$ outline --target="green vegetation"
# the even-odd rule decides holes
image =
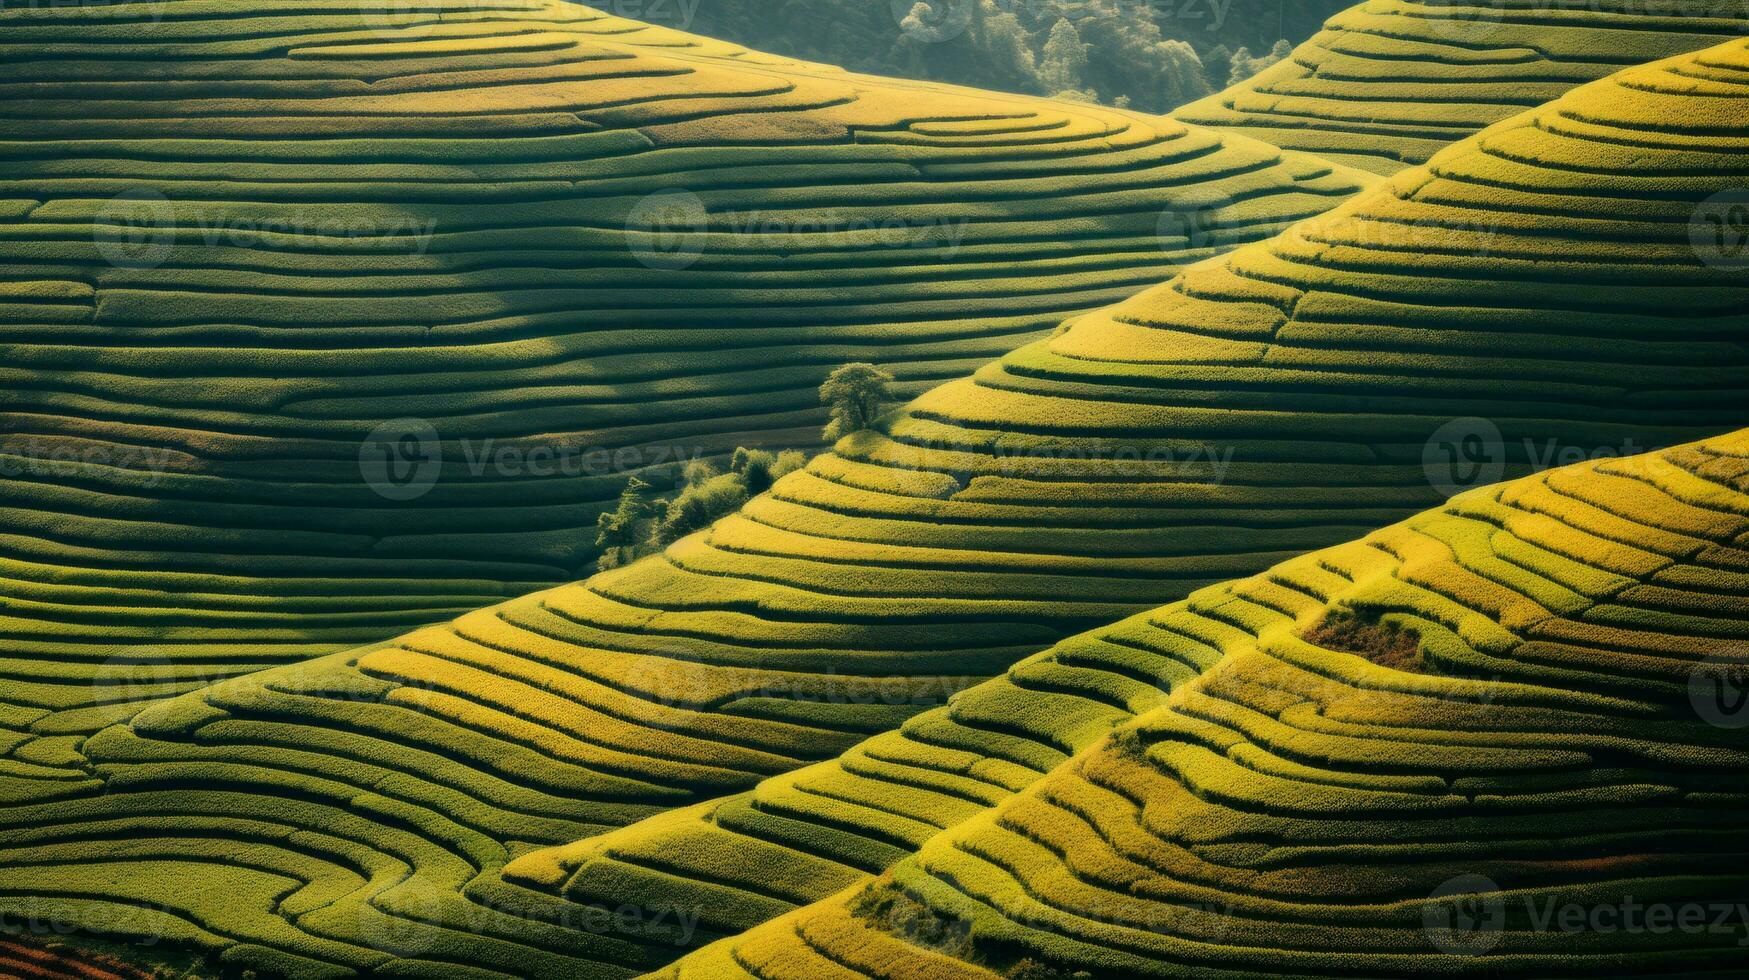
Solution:
[[[883,409],[890,400],[890,385],[893,380],[892,376],[868,363],[852,363],[835,369],[819,389],[821,400],[828,408],[830,416],[822,437],[829,443],[871,429]]]
[[[1749,182],[1749,45],[1739,43],[1617,75],[1514,119],[1269,240],[1214,254],[1279,223],[1285,203],[1344,192],[1344,172],[1208,141],[1186,158],[1204,214],[1169,213],[1160,233],[1212,257],[1150,291],[1091,314],[891,413],[658,556],[368,646],[202,686],[73,742],[24,738],[0,764],[0,913],[64,906],[211,949],[227,971],[293,976],[620,977],[669,967],[700,976],[818,977],[901,969],[936,976],[983,976],[959,952],[1026,975],[1164,968],[1207,953],[1209,934],[1076,918],[1111,891],[1125,916],[1181,907],[1180,853],[1108,856],[1148,831],[1134,803],[1160,791],[1175,841],[1253,820],[1263,798],[1283,821],[1348,790],[1416,800],[1440,820],[1465,803],[1520,791],[1475,744],[1406,737],[1376,766],[1316,701],[1322,691],[1408,680],[1353,705],[1352,725],[1464,722],[1465,698],[1565,712],[1580,701],[1600,721],[1559,727],[1547,753],[1514,735],[1554,728],[1491,730],[1477,741],[1527,756],[1524,807],[1577,806],[1653,774],[1631,744],[1647,714],[1623,700],[1672,689],[1675,657],[1632,647],[1633,634],[1739,636],[1742,440],[1684,448],[1622,473],[1605,464],[1460,496],[1444,510],[1311,559],[1289,560],[1443,503],[1439,434],[1472,415],[1492,419],[1501,470],[1518,477],[1570,447],[1593,453],[1672,444],[1736,427],[1749,390],[1749,278],[1695,253],[1687,229],[1700,202]],[[1670,726],[1674,771],[1635,802],[1696,797],[1705,807],[1642,806],[1629,821],[1702,812],[1737,837],[1735,791],[1699,780],[1741,760],[1724,735],[1696,754],[1692,726]],[[946,847],[1014,818],[1093,765],[1118,767],[1121,792],[1091,793],[1085,819],[1046,815],[1060,836],[998,840],[986,856]],[[1414,633],[1430,671],[1409,674],[1300,637],[1341,609]],[[943,924],[929,949],[850,912],[848,899],[882,871]],[[1332,973],[1390,975],[1365,920],[1335,918],[1361,970],[1325,957]],[[1238,862],[1275,852],[1270,824],[1241,827],[1199,859]],[[1343,811],[1365,841],[1387,841],[1364,804]],[[1212,803],[1170,782],[1208,764]],[[1059,863],[1083,852],[1100,863],[1089,885]],[[1041,903],[1006,870],[1009,859],[1052,891]],[[1425,717],[1393,694],[1454,704]],[[1334,852],[1354,844],[1283,823]],[[1567,631],[1512,644],[1543,623]],[[770,471],[742,454],[741,479]],[[1518,656],[1510,682],[1491,659]],[[1260,669],[1250,688],[1229,662]]]
[[[664,974],[677,980],[832,976],[834,965],[879,978],[1085,977],[1439,976],[1444,977],[1728,976],[1740,972],[1749,923],[1736,914],[1749,878],[1738,858],[1749,823],[1749,727],[1717,725],[1695,684],[1748,664],[1749,430],[1653,455],[1587,463],[1469,492],[1436,511],[1069,642],[1038,662],[1102,643],[1130,654],[1104,669],[1119,684],[1192,642],[1220,650],[1166,696],[1019,791],[933,837],[871,886],[843,891],[687,957]],[[1431,671],[1408,672],[1301,638],[1352,609],[1419,638]],[[981,766],[1009,755],[993,740]]]
[[[703,530],[719,519],[736,511],[753,496],[771,487],[776,480],[803,467],[807,461],[805,455],[795,449],[776,455],[767,451],[738,448],[727,472],[719,473],[709,463],[695,462],[684,471],[682,488],[673,500],[664,502],[651,535],[652,550],[659,550],[690,534]]]
[[[1256,75],[1264,69],[1283,61],[1291,54],[1292,47],[1286,40],[1279,41],[1265,54],[1253,56],[1248,48],[1242,47],[1235,51],[1227,61],[1230,67],[1226,85],[1232,86],[1237,85]]]
[[[1116,300],[1234,244],[1262,238],[1353,193],[1367,178],[1263,145],[1106,109],[849,75],[553,1],[281,4],[193,0],[186,2],[0,4],[0,350],[0,680],[0,770],[52,786],[95,779],[80,761],[83,738],[155,701],[258,670],[354,647],[593,573],[602,548],[641,548],[638,523],[614,503],[633,475],[662,493],[697,459],[723,468],[736,446],[816,447],[827,414],[814,393],[824,372],[847,361],[879,361],[900,400],[964,374],[1077,312]],[[1216,241],[1159,238],[1162,210],[1214,201],[1231,229]],[[694,497],[665,534],[698,524]]]
[[[660,502],[653,499],[651,484],[633,475],[622,491],[614,510],[601,514],[598,519],[597,547],[602,550],[598,565],[601,571],[627,564],[641,556],[650,538],[649,524],[655,516]]]
[[[1308,642],[1326,649],[1355,654],[1373,663],[1403,671],[1420,672],[1428,670],[1430,666],[1421,655],[1420,638],[1413,630],[1403,628],[1395,623],[1380,622],[1376,617],[1361,615],[1346,611],[1336,611],[1301,635]]]
[[[1433,376],[1453,386],[1452,403],[1479,406],[1475,390],[1492,387],[1507,399],[1506,386],[1488,382],[1487,376],[1507,373],[1544,392],[1579,382],[1590,371],[1594,382],[1617,384],[1636,373],[1658,401],[1618,389],[1608,397],[1634,406],[1617,418],[1626,427],[1618,437],[1574,436],[1570,427],[1608,422],[1606,405],[1581,398],[1568,409],[1552,412],[1549,399],[1538,400],[1541,422],[1529,422],[1517,406],[1486,409],[1495,419],[1516,419],[1499,437],[1500,462],[1518,470],[1534,465],[1529,453],[1546,440],[1599,447],[1655,440],[1646,424],[1652,413],[1678,409],[1668,386],[1642,374],[1649,366],[1611,363],[1625,348],[1611,348],[1617,340],[1636,350],[1686,335],[1696,352],[1713,349],[1708,338],[1743,329],[1743,320],[1724,296],[1742,296],[1749,285],[1739,275],[1716,273],[1689,253],[1685,267],[1701,278],[1689,280],[1697,291],[1670,287],[1670,268],[1652,264],[1635,271],[1634,255],[1648,247],[1675,261],[1685,241],[1660,229],[1679,226],[1692,201],[1745,179],[1743,156],[1725,146],[1743,146],[1749,138],[1728,99],[1685,107],[1686,124],[1699,129],[1735,126],[1738,135],[1720,145],[1707,186],[1689,188],[1687,203],[1673,202],[1661,213],[1657,205],[1615,226],[1623,241],[1649,236],[1635,245],[1604,249],[1591,242],[1584,222],[1561,234],[1559,219],[1511,222],[1502,214],[1500,229],[1468,228],[1474,216],[1450,217],[1449,203],[1464,192],[1458,175],[1472,174],[1479,194],[1499,154],[1517,159],[1514,137],[1540,141],[1544,152],[1566,160],[1586,160],[1591,173],[1608,173],[1620,145],[1644,145],[1658,141],[1652,128],[1670,125],[1649,111],[1691,70],[1686,62],[1646,69],[1586,89],[1521,119],[1486,147],[1474,140],[1435,161],[1448,182],[1433,203],[1417,203],[1407,189],[1425,187],[1426,175],[1412,172],[1329,218],[1309,222],[1268,246],[1241,250],[1212,268],[1186,274],[1169,288],[1139,298],[1106,315],[1084,318],[1048,345],[1066,344],[1086,329],[1092,337],[1072,351],[1110,350],[1102,370],[1061,359],[1083,377],[1118,374],[1126,384],[1103,389],[1090,384],[1044,388],[1033,409],[1020,397],[993,408],[984,405],[1042,374],[1011,369],[1053,362],[1021,352],[968,384],[951,385],[915,405],[883,434],[873,434],[872,444],[842,443],[837,454],[887,462],[887,470],[926,471],[937,458],[941,469],[964,467],[971,436],[938,435],[944,448],[926,452],[922,439],[904,446],[903,434],[932,402],[978,407],[977,420],[1005,419],[997,434],[981,437],[991,443],[1016,440],[1022,418],[1041,426],[1061,424],[1068,392],[1089,403],[1095,391],[1129,392],[1155,371],[1165,378],[1209,380],[1211,356],[1189,345],[1192,327],[1204,338],[1218,325],[1240,336],[1273,335],[1280,361],[1293,363],[1293,338],[1304,338],[1301,358],[1319,358],[1325,392],[1336,391],[1337,364],[1330,341],[1344,335],[1317,321],[1345,308],[1344,302],[1326,293],[1315,306],[1295,296],[1267,296],[1266,314],[1293,310],[1297,319],[1252,326],[1244,317],[1223,313],[1219,300],[1241,308],[1247,279],[1280,283],[1294,272],[1293,257],[1320,255],[1324,265],[1301,273],[1311,282],[1337,282],[1354,292],[1372,324],[1364,336],[1376,341],[1395,338],[1404,364],[1429,373],[1392,379],[1379,367],[1387,362],[1378,348],[1360,352],[1352,359],[1355,386],[1368,388],[1373,398],[1400,398],[1405,406],[1440,389]],[[688,853],[762,853],[777,844],[786,853],[815,855],[815,871],[795,880],[818,882],[809,891],[819,899],[843,886],[845,870],[875,873],[956,823],[973,818],[997,801],[1064,763],[1071,754],[1097,742],[1116,722],[1160,706],[1171,692],[1229,653],[1221,634],[1199,631],[1166,638],[1144,618],[1069,642],[957,697],[951,705],[924,713],[830,761],[765,780],[750,793],[527,857],[507,869],[511,880],[548,889],[574,903],[600,903],[613,897],[616,879],[600,872],[605,862],[661,868],[667,877],[662,899],[671,902],[709,902],[726,885],[763,893],[762,864],[734,872],[716,863],[700,864],[677,881],[673,877]],[[1363,507],[1394,478],[1404,493],[1419,492],[1434,500],[1425,455],[1415,441],[1425,443],[1434,420],[1418,433],[1381,440],[1379,461],[1354,460],[1345,466],[1310,466],[1298,460],[1339,457],[1355,433],[1377,425],[1382,432],[1412,432],[1410,419],[1392,420],[1381,412],[1365,422],[1349,410],[1355,401],[1307,394],[1305,373],[1282,378],[1279,402],[1263,400],[1270,377],[1247,370],[1248,362],[1235,355],[1232,386],[1251,395],[1259,418],[1282,418],[1265,414],[1271,404],[1296,409],[1293,431],[1305,438],[1321,431],[1329,449],[1319,452],[1269,441],[1255,449],[1283,455],[1254,469],[1258,485],[1249,487],[1229,475],[1221,492],[1246,491],[1233,501],[1259,501],[1255,510],[1233,505],[1225,514],[1230,529],[1197,543],[1214,560],[1232,560],[1233,542],[1255,531],[1259,515],[1334,518],[1330,505],[1343,495],[1307,489],[1318,476],[1353,495],[1354,506]],[[1027,487],[1017,474],[993,485],[984,496],[1001,493],[1006,504],[1025,502],[1037,508],[1030,545],[1006,544],[1010,553],[1030,547],[1025,565],[1015,556],[1009,595],[1040,596],[1021,608],[1038,618],[1067,611],[1070,596],[1099,594],[1108,597],[1122,587],[1108,579],[1079,585],[1129,557],[1113,550],[1101,565],[1076,561],[1084,555],[1047,556],[1046,542],[1099,541],[1093,529],[1051,537],[1041,529],[1086,526],[1085,510],[1071,510],[1065,499],[1104,492],[1127,477],[1126,492],[1136,496],[1135,475],[1114,461],[1105,464],[1108,481],[1078,480],[1061,493]],[[1642,288],[1673,298],[1686,294],[1688,299],[1661,307],[1641,299],[1639,328],[1628,327],[1635,317],[1590,314],[1586,322],[1645,332],[1598,343],[1580,364],[1573,356],[1584,346],[1569,331],[1544,333],[1570,318],[1582,292],[1542,293],[1567,277],[1617,284],[1621,300]],[[1376,658],[1383,665],[1438,672],[1422,663],[1419,631],[1364,613],[1352,618],[1321,616],[1305,625],[1307,641]],[[836,466],[828,455],[777,491],[780,501],[817,501],[822,509],[845,498],[843,484],[851,473],[862,486],[903,486],[896,477],[876,483],[877,466]],[[835,541],[880,539],[887,548],[866,551],[902,568],[921,566],[920,552],[892,549],[891,542],[906,542],[907,525],[893,518],[862,531],[875,521],[862,514],[830,524],[812,524]],[[1540,198],[1551,211],[1578,214],[1588,207],[1615,212],[1620,203],[1604,177],[1577,186],[1552,169],[1541,174]],[[761,539],[730,520],[708,533],[734,548],[740,562],[699,563],[719,576],[728,568],[752,579],[756,568],[777,568],[752,559],[772,552],[755,546]],[[1420,275],[1412,279],[1391,269],[1407,245],[1445,243],[1466,236],[1489,236],[1489,247],[1462,259],[1447,254],[1413,265]],[[670,566],[649,577],[681,595],[679,572],[698,560],[692,550],[670,553]],[[1470,314],[1436,320],[1412,298],[1429,293],[1445,296],[1450,307],[1468,305]],[[1197,418],[1203,432],[1256,430],[1240,413]],[[939,602],[953,576],[939,571],[908,598],[911,603]],[[1662,158],[1671,187],[1689,180],[1687,149],[1672,149]],[[1561,268],[1545,268],[1536,290],[1512,280],[1537,268],[1536,255],[1562,255]],[[1569,118],[1620,120],[1614,131],[1589,129],[1579,136],[1563,121]],[[1624,187],[1661,172],[1660,162],[1640,160],[1644,167],[1612,177]],[[1706,64],[1733,64],[1746,57],[1742,46],[1707,52]],[[816,494],[793,488],[797,480],[818,474],[837,485]],[[935,642],[985,629],[966,614],[967,621],[935,634]],[[1159,467],[1160,481],[1182,495],[1185,468]],[[1059,437],[1047,462],[1067,468],[1063,458],[1073,459],[1073,442]],[[768,913],[769,906],[741,910],[724,928],[740,928]],[[1495,356],[1477,360],[1452,341],[1453,331],[1465,331],[1474,349],[1493,351]],[[956,520],[952,532],[974,541],[982,529],[972,520]],[[634,591],[616,583],[612,596],[633,598],[640,606],[655,589]],[[795,512],[755,507],[746,516],[769,526],[775,515]],[[998,550],[960,545],[988,569]],[[1332,248],[1312,249],[1311,243],[1345,246],[1340,268],[1331,267]],[[1678,369],[1671,361],[1672,378],[1709,369],[1698,360]],[[866,616],[874,604],[840,600],[842,607]],[[1549,305],[1542,312],[1518,305],[1540,294]],[[894,600],[886,629],[899,627],[901,602]],[[1218,513],[1204,501],[1194,513],[1201,522]],[[1533,175],[1520,168],[1513,174],[1522,187],[1529,186]],[[1101,474],[1096,463],[1081,460],[1080,474]],[[681,628],[687,611],[673,608],[672,628]],[[1113,429],[1125,419],[1116,408],[1106,415]],[[945,410],[927,415],[939,434]],[[1265,495],[1271,485],[1290,487],[1277,498]],[[1031,578],[1045,571],[1056,573],[1048,585]],[[790,586],[801,579],[793,564],[786,570]],[[889,634],[870,629],[860,634],[878,641]],[[990,536],[1007,531],[992,515]],[[1403,296],[1395,310],[1384,304],[1393,293]],[[1166,510],[1162,518],[1183,520],[1182,511]],[[1724,428],[1732,416],[1727,411],[1712,424]],[[1387,326],[1392,313],[1405,319],[1395,329]],[[778,589],[760,589],[752,594],[778,597]],[[1325,505],[1315,510],[1304,506],[1313,498]],[[1329,406],[1333,414],[1322,419],[1318,406]],[[1176,354],[1190,362],[1179,366],[1169,358]],[[1742,384],[1719,375],[1713,383]],[[1296,479],[1292,472],[1305,464],[1304,477]],[[1365,516],[1353,518],[1352,525],[1365,526]],[[1681,145],[1673,132],[1663,138]],[[1369,228],[1360,215],[1379,223]],[[1156,346],[1149,335],[1163,333]],[[1025,457],[1020,464],[1043,465]],[[944,555],[934,566],[949,566]],[[870,576],[866,563],[857,574]],[[862,501],[883,499],[869,493]],[[894,574],[883,581],[905,581]],[[1446,359],[1433,352],[1453,351]],[[1134,528],[1145,528],[1139,515]]]
[[[964,665],[1042,625],[1108,617],[1125,596],[1194,592],[1196,578],[1288,556],[1321,534],[1329,542],[1441,497],[1428,441],[1463,411],[1499,419],[1496,453],[1505,473],[1533,469],[1553,445],[1605,452],[1729,426],[1737,411],[1722,404],[1708,423],[1705,390],[1742,387],[1741,372],[1717,369],[1715,339],[1742,331],[1743,276],[1705,265],[1688,247],[1685,224],[1697,201],[1743,182],[1748,136],[1732,98],[1668,100],[1696,64],[1733,65],[1746,57],[1740,45],[1600,82],[1459,147],[1331,214],[1197,270],[922,398],[878,430],[845,441],[747,509],[629,575],[565,593],[568,614],[606,625],[612,604],[662,612],[658,626],[702,663],[672,668],[676,688],[694,688],[758,644],[815,643],[763,664],[938,662],[954,655]],[[753,791],[518,860],[506,876],[581,905],[611,900],[625,866],[664,874],[663,901],[710,903],[728,886],[765,898],[725,914],[724,929],[741,929],[771,912],[761,863],[737,872],[705,854],[813,854],[815,871],[791,877],[817,899],[843,886],[846,871],[872,873],[1052,769],[1225,655],[1218,638],[1197,633],[1167,643],[1142,622],[1066,644],[838,756],[763,780]],[[1425,671],[1417,631],[1363,617],[1306,623],[1310,641]],[[760,695],[716,707],[719,713],[821,724],[839,713],[808,714]],[[1479,205],[1507,175],[1542,216],[1489,213]],[[1517,163],[1536,152],[1585,169],[1586,179]],[[1621,168],[1621,146],[1668,146]],[[629,639],[617,631],[588,652],[596,658]],[[1234,453],[1193,452],[1192,436]],[[765,623],[736,615],[757,602]],[[1697,167],[1699,139],[1718,141]]]
[[[1595,0],[1582,4],[1425,0],[1368,0],[1331,17],[1325,28],[1283,58],[1276,52],[1261,60],[1233,59],[1231,87],[1176,110],[1175,118],[1228,130],[1386,174],[1423,162],[1451,142],[1561,94],[1568,89],[1633,65],[1706,48],[1749,31],[1749,9],[1737,0],[1685,0],[1679,3],[1646,3],[1639,0]]]
[[[1340,0],[1289,0],[1269,6],[1266,14],[1221,0],[1151,3],[1134,0],[912,0],[908,3],[847,0],[715,0],[697,5],[691,30],[787,55],[844,66],[854,70],[1041,95],[1061,95],[1162,114],[1228,84],[1237,50],[1266,51],[1279,42],[1284,49],[1314,33],[1326,18],[1347,5]]]
[[[1044,87],[1058,98],[1071,98],[1086,101],[1097,101],[1097,94],[1084,89],[1084,78],[1089,67],[1088,46],[1082,42],[1078,31],[1070,20],[1064,18],[1058,20],[1051,30],[1042,50],[1042,59],[1039,70],[1040,80]]]
[[[613,510],[598,517],[597,545],[603,550],[597,570],[608,571],[654,553],[738,510],[752,497],[768,490],[778,479],[807,465],[806,454],[798,450],[771,451],[738,447],[731,456],[728,472],[720,472],[707,461],[695,460],[683,469],[677,495],[670,499],[653,497],[651,485],[635,476],[628,482]]]

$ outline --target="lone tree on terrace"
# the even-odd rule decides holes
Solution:
[[[648,535],[648,523],[654,516],[659,502],[652,499],[652,485],[636,476],[632,476],[620,496],[616,509],[598,516],[597,546],[603,549],[598,564],[599,569],[605,570],[627,564],[636,558]]]
[[[872,427],[884,404],[890,400],[888,385],[895,379],[868,362],[847,363],[833,371],[819,389],[821,399],[830,409],[831,418],[823,433],[825,440],[831,442]]]

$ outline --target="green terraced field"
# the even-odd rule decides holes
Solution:
[[[1585,3],[1552,3],[1545,0],[1478,0],[1474,3],[1412,0],[1368,0],[1337,15],[1287,59],[1240,84],[1175,110],[1174,118],[1244,134],[1386,174],[1422,162],[1453,141],[1518,112],[1555,98],[1570,88],[1633,65],[1705,48],[1749,31],[1749,8],[1737,0],[1589,0]]]
[[[0,677],[0,752],[25,732],[44,735],[3,763],[8,770],[67,765],[80,738],[153,699],[275,664],[356,646],[584,575],[593,568],[595,519],[634,470],[660,483],[682,458],[724,456],[738,445],[811,446],[824,416],[814,389],[842,361],[879,361],[912,395],[1041,335],[1068,313],[1117,300],[1197,260],[1324,210],[1373,178],[1246,140],[1118,111],[852,75],[643,25],[556,0],[259,3],[175,0],[169,2],[9,5],[0,10]],[[1220,228],[1161,229],[1162,211],[1206,213]]]
[[[1739,43],[1620,74],[1473,138],[1329,214],[1205,264],[919,399],[876,432],[853,436],[732,518],[632,567],[492,607],[378,645],[218,683],[104,729],[61,759],[0,758],[0,910],[109,911],[128,930],[219,950],[229,968],[300,976],[615,977],[661,968],[691,947],[747,929],[892,865],[942,830],[1003,801],[1223,659],[1222,637],[1163,642],[1134,622],[1008,668],[1061,639],[1400,519],[1443,500],[1428,438],[1454,419],[1484,415],[1499,429],[1502,472],[1529,470],[1551,444],[1597,451],[1673,444],[1736,427],[1748,392],[1749,274],[1696,252],[1689,230],[1698,204],[1749,181],[1749,46]],[[1006,673],[1004,678],[930,711],[961,685]]]
[[[1657,454],[1588,463],[1462,494],[1440,510],[1143,615],[1027,663],[1028,678],[1061,677],[1118,718],[1160,698],[1124,694],[1153,680],[1171,693],[1004,802],[961,821],[884,876],[685,958],[668,977],[780,980],[1199,977],[1741,977],[1749,931],[1745,840],[1749,840],[1749,714],[1720,714],[1713,688],[1749,659],[1749,430]],[[1409,638],[1413,656],[1388,664],[1318,628],[1334,615]],[[984,765],[1012,757],[993,745]]]

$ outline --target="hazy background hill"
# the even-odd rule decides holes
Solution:
[[[1251,75],[1315,32],[1326,18],[1347,5],[1339,0],[710,0],[650,0],[644,16],[663,24],[664,16],[690,20],[690,30],[781,54],[841,65],[851,70],[949,82],[1022,93],[1071,96],[1161,113]]]

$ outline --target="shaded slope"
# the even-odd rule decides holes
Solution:
[[[952,706],[918,716],[900,729],[858,746],[839,759],[765,781],[752,792],[526,858],[507,869],[508,878],[548,891],[562,901],[587,904],[607,900],[628,876],[626,865],[674,877],[656,895],[658,903],[704,903],[728,921],[749,924],[804,896],[820,897],[838,888],[849,873],[877,871],[946,827],[972,816],[1051,769],[1123,717],[1155,707],[1167,691],[1219,659],[1227,648],[1219,634],[1196,630],[1166,638],[1139,620],[1105,632],[1087,634],[1012,669],[1007,675],[965,693]],[[1578,129],[1571,119],[1582,119],[1603,160],[1617,152],[1608,143],[1645,145],[1646,138],[1591,127],[1605,111],[1640,120],[1684,118],[1685,110],[1662,100],[1659,91],[1679,91],[1697,79],[1741,79],[1749,58],[1741,42],[1641,70],[1576,93],[1548,108],[1484,134],[1473,142],[1487,152],[1461,146],[1434,160],[1429,171],[1517,185],[1507,198],[1530,211],[1521,161],[1541,155],[1585,173],[1563,180],[1586,180],[1603,208],[1610,208],[1606,166],[1548,138]],[[1497,352],[1534,350],[1539,343],[1553,357],[1566,350],[1578,363],[1605,350],[1647,349],[1596,334],[1615,318],[1591,312],[1606,302],[1636,305],[1631,293],[1590,286],[1597,304],[1576,302],[1570,315],[1537,316],[1522,308],[1506,315],[1474,309],[1475,323],[1567,323],[1546,338],[1507,337],[1484,330],[1466,340]],[[1375,245],[1461,246],[1494,237],[1489,246],[1513,255],[1511,232],[1487,227],[1495,218],[1445,219],[1455,230],[1437,238],[1427,213],[1395,212],[1406,230],[1390,233],[1356,231],[1350,214],[1380,213],[1379,193],[1284,234],[1315,244],[1341,240],[1330,227]],[[1300,315],[1317,302],[1326,317],[1351,322],[1308,329],[1290,324],[1277,335],[1314,337],[1325,342],[1415,338],[1415,334],[1380,324],[1377,300],[1340,299],[1327,294],[1308,296],[1292,308]],[[1501,389],[1532,390],[1520,360],[1493,357],[1448,361],[1446,370],[1475,369],[1473,400],[1449,410],[1502,417],[1489,403]],[[1223,331],[1244,337],[1210,304],[1155,318],[1180,329],[1177,352]],[[1509,291],[1499,302],[1558,296],[1563,286],[1484,279],[1455,289]],[[1716,115],[1685,117],[1698,131],[1723,121],[1744,132],[1740,94],[1714,103]],[[1449,311],[1453,289],[1435,279],[1398,287],[1436,297],[1441,311],[1415,310],[1421,324]],[[1616,396],[1647,420],[1677,401],[1655,390]],[[1457,197],[1449,187],[1417,170],[1400,175],[1390,186],[1412,186],[1443,202]],[[1282,278],[1279,266],[1251,260],[1263,246],[1240,251],[1214,265]],[[1299,349],[1277,343],[1266,356],[1286,364],[1315,358],[1327,365],[1335,355],[1327,349]],[[1476,257],[1444,255],[1413,260],[1451,275],[1481,266]],[[1641,175],[1690,164],[1681,136],[1672,133],[1671,154],[1662,163],[1646,160]],[[1137,330],[1084,349],[1142,352],[1146,331]],[[1521,421],[1524,442],[1507,433],[1495,453],[1535,452],[1536,428]],[[1719,351],[1741,347],[1743,316],[1734,313],[1711,321],[1732,337]],[[1420,335],[1426,353],[1458,350],[1457,338],[1430,330]],[[1005,405],[985,406],[993,393],[964,393],[954,406],[975,406],[993,420]],[[1314,413],[1275,422],[1282,432],[1317,431]],[[1544,244],[1552,255],[1610,247],[1593,241]],[[1605,370],[1614,380],[1643,377],[1647,366],[1622,364]],[[1740,183],[1741,156],[1718,174],[1726,191]],[[1359,385],[1371,378],[1363,349],[1351,361]],[[1387,445],[1381,456],[1422,461],[1422,454]],[[1196,269],[1175,283],[1183,292],[1212,270]],[[919,401],[919,407],[958,393],[962,386],[949,386]],[[1283,498],[1283,510],[1305,506],[1305,489]],[[1283,388],[1312,382],[1309,373],[1279,377]],[[784,891],[767,894],[774,869],[783,869]],[[1351,432],[1385,420],[1350,416]],[[1488,157],[1512,164],[1490,172],[1479,164]],[[741,904],[725,902],[719,890],[741,891]],[[1648,280],[1664,281],[1674,271],[1647,269]],[[1624,183],[1621,194],[1656,194],[1645,184],[1630,192]],[[1741,268],[1716,282],[1743,282]],[[897,434],[919,414],[916,407],[894,430]],[[1151,298],[1146,294],[1118,310],[1138,308]],[[1644,430],[1634,428],[1628,436],[1646,446]],[[1610,454],[1620,449],[1597,441],[1594,450]],[[1002,363],[1005,369],[1022,362],[1024,351]],[[1422,392],[1437,391],[1438,382],[1430,379]],[[981,378],[1008,380],[989,369]]]
[[[1510,115],[1557,97],[1569,89],[1629,66],[1708,47],[1749,30],[1749,10],[1735,0],[1686,0],[1666,4],[1611,0],[1569,5],[1504,0],[1476,3],[1370,0],[1340,13],[1286,59],[1245,82],[1174,111],[1175,118],[1226,129],[1384,173],[1423,162],[1446,145]]]
[[[148,974],[113,959],[56,943],[46,944],[9,938],[0,933],[0,976],[13,980],[153,980]]]
[[[1197,678],[1011,799],[935,838],[869,890],[855,889],[680,961],[673,976],[789,978],[1424,976],[1739,976],[1749,925],[1735,914],[1748,883],[1742,862],[1749,821],[1749,715],[1728,699],[1749,660],[1749,432],[1655,454],[1581,465],[1456,497],[1446,508],[1145,615],[1115,632],[1139,647],[1216,643],[1225,654]],[[1307,640],[1330,615],[1353,614],[1401,628],[1418,641],[1418,655],[1401,670]]]
[[[758,784],[842,753],[1064,636],[1386,523],[1441,500],[1422,458],[1430,435],[1458,414],[1494,417],[1502,469],[1524,470],[1552,443],[1591,449],[1676,442],[1741,418],[1749,279],[1698,258],[1687,237],[1696,204],[1745,181],[1744,46],[1736,45],[1605,81],[1473,140],[1332,215],[1198,269],[930,395],[757,500],[742,514],[633,567],[501,605],[373,647],[214,685],[100,732],[85,746],[91,769],[53,780],[15,765],[0,815],[0,907],[147,905],[174,936],[225,950],[230,963],[320,976],[357,971],[430,975],[615,976],[661,967],[691,945],[770,917],[894,861],[935,831],[1027,784],[1218,657],[1219,643],[1126,647],[1127,627],[1013,674],[1008,696],[971,695],[804,777]],[[520,855],[654,817],[648,843],[593,863],[588,843],[498,871]],[[681,809],[754,789],[704,814]],[[1553,166],[1521,164],[1527,146]],[[739,867],[756,852],[757,881]]]
[[[970,370],[1075,311],[1114,300],[1202,258],[1325,209],[1367,179],[1264,146],[1110,110],[854,76],[643,25],[556,0],[402,5],[333,0],[285,8],[236,0],[8,7],[0,13],[0,473],[0,729],[75,736],[127,715],[131,703],[276,663],[366,643],[592,571],[595,518],[633,470],[661,482],[679,459],[725,454],[738,444],[811,445],[823,418],[814,389],[835,364],[867,358],[892,369],[907,394]],[[1159,213],[1182,206],[1220,219],[1218,235],[1161,234]],[[25,761],[54,765],[72,743],[37,741]]]

